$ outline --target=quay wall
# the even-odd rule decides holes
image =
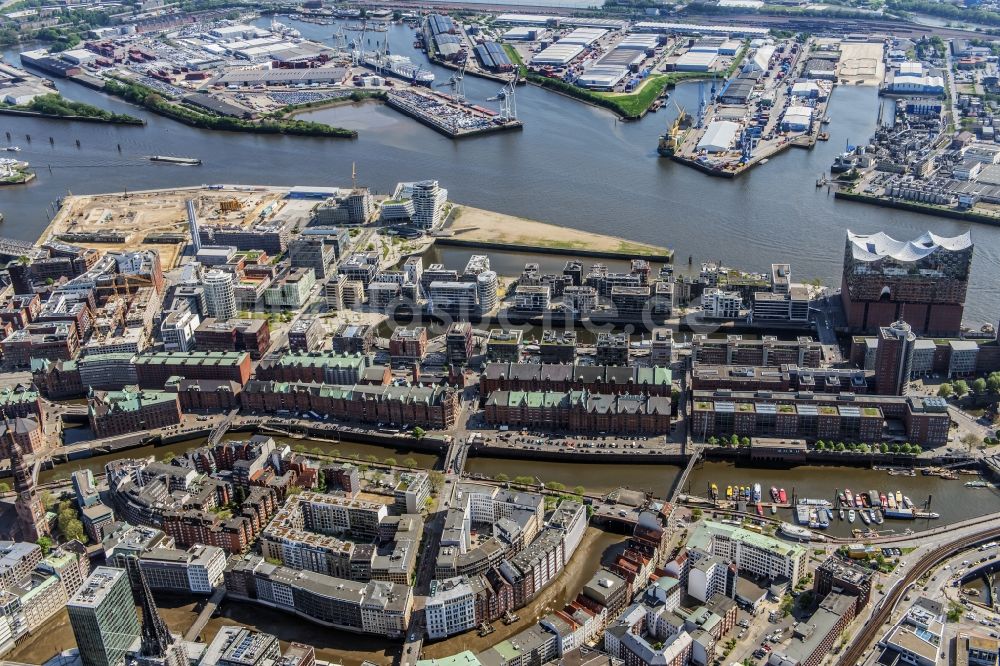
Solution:
[[[412,108],[408,105],[400,102],[390,94],[385,101],[387,105],[450,138],[456,139],[491,133],[524,129],[520,121],[509,122],[504,125],[494,125],[488,127],[468,130],[464,129],[456,130],[449,127],[444,123],[428,115]]]
[[[487,445],[476,443],[469,448],[469,455],[475,457],[487,457],[558,462],[569,462],[587,464],[634,464],[638,462],[644,462],[663,464],[686,465],[689,459],[689,455],[676,453],[668,454],[650,454],[646,449],[643,454],[633,453],[617,452],[586,454],[574,451],[551,451]]]
[[[843,191],[837,191],[834,198],[885,207],[971,222],[977,222],[1000,227],[1000,217],[995,217],[971,211],[963,211],[952,209],[946,209],[913,202],[903,201]]]
[[[872,453],[820,451],[808,450],[801,457],[782,459],[751,459],[751,449],[744,447],[734,448],[726,447],[705,447],[700,451],[705,459],[717,461],[730,461],[736,464],[760,468],[791,467],[802,465],[825,465],[846,466],[866,468],[874,466],[881,466],[918,469],[928,467],[959,464],[965,462],[970,466],[979,464],[976,460],[963,456],[946,456],[917,457],[909,455]]]
[[[565,256],[616,259],[622,259],[641,258],[649,261],[664,262],[671,262],[673,258],[672,253],[645,253],[628,251],[577,249],[537,246],[513,243],[459,239],[450,237],[437,237],[434,242],[441,245],[518,252],[546,254]]]

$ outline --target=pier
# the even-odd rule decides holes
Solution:
[[[387,105],[447,136],[454,139],[508,130],[522,129],[523,125],[517,118],[502,112],[498,113],[477,105],[472,104],[443,93],[411,87],[405,90],[397,90],[387,94]]]

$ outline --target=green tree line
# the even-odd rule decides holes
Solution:
[[[12,108],[40,113],[48,116],[67,117],[73,116],[78,117],[94,118],[113,123],[141,125],[145,122],[131,115],[114,113],[89,104],[68,100],[57,93],[53,93],[37,97],[27,104],[17,106]]]
[[[104,91],[187,125],[206,129],[241,132],[346,138],[356,138],[357,131],[334,127],[321,123],[290,119],[267,119],[258,121],[204,113],[183,105],[170,102],[155,90],[134,82],[126,82],[118,80],[107,80]]]

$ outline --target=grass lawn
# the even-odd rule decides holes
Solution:
[[[665,88],[686,79],[704,77],[702,73],[688,72],[676,72],[667,74],[652,74],[642,83],[638,89],[630,93],[615,93],[599,92],[594,94],[609,101],[617,107],[617,111],[626,118],[633,118],[641,116],[652,104]]]

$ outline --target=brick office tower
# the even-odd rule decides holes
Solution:
[[[847,232],[841,298],[849,328],[854,331],[871,332],[905,318],[916,333],[934,335],[955,335],[960,330],[970,271],[973,249],[970,232],[951,238],[940,237],[929,232],[911,241],[898,241],[881,232],[869,236]]]
[[[914,348],[916,336],[906,322],[898,321],[889,326],[880,327],[875,360],[875,393],[883,395],[905,395],[911,375]]]

